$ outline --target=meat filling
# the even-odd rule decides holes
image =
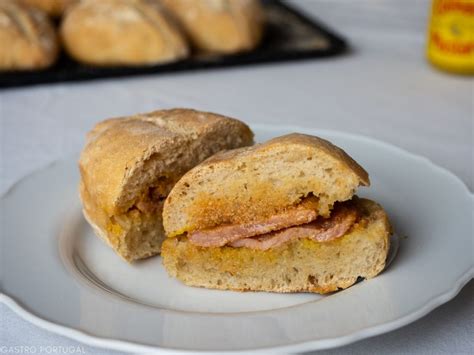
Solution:
[[[291,226],[309,223],[317,218],[316,211],[309,209],[294,209],[269,217],[266,221],[236,225],[226,225],[207,230],[195,231],[188,236],[190,241],[196,245],[206,247],[219,247],[238,240],[265,234]]]
[[[163,185],[156,187],[150,187],[146,193],[142,197],[139,201],[135,203],[132,209],[136,208],[141,212],[147,214],[153,214],[159,211],[166,197],[168,192],[163,188]]]
[[[245,238],[237,240],[229,244],[231,247],[244,247],[261,250],[267,250],[281,245],[292,240],[302,238],[309,238],[319,242],[323,242],[330,241],[345,235],[357,219],[357,210],[354,208],[349,208],[343,206],[333,209],[330,219],[319,218],[310,223],[299,226],[291,227],[254,238]]]
[[[244,247],[261,250],[266,250],[283,244],[293,239],[308,238],[321,242],[328,241],[338,238],[344,235],[356,221],[358,216],[356,207],[350,202],[336,204],[329,218],[317,217],[315,211],[311,209],[294,209],[273,216],[264,221],[253,223],[237,225],[228,225],[214,228],[209,230],[196,231],[188,235],[190,242],[196,245],[204,247],[220,247],[226,245],[234,247]]]

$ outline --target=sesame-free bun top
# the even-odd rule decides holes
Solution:
[[[186,41],[177,27],[164,13],[156,0],[84,0],[70,7],[66,13],[61,25],[61,35],[66,51],[75,59],[81,62],[98,66],[104,66],[125,65],[129,66],[140,65],[150,65],[174,61],[185,57],[189,54]]]
[[[358,186],[370,184],[367,172],[344,151],[324,139],[308,135],[294,133],[269,140],[265,143],[219,153],[208,159],[185,174],[173,188],[165,202],[163,214],[163,226],[168,237],[172,237],[196,230],[200,230],[226,224],[238,224],[261,220],[301,202],[304,198],[312,195],[318,198],[317,211],[319,215],[328,216],[334,203],[351,199]]]

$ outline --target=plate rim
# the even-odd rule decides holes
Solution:
[[[438,307],[454,298],[469,281],[474,278],[474,264],[464,271],[448,290],[431,298],[424,306],[406,315],[386,323],[369,327],[347,334],[336,337],[319,340],[312,340],[291,344],[272,347],[266,347],[243,351],[196,351],[202,353],[246,353],[250,351],[257,353],[262,353],[270,351],[280,352],[289,352],[319,350],[340,347],[364,339],[379,335],[398,329],[423,317]],[[24,320],[40,328],[82,343],[89,346],[127,352],[184,353],[188,353],[191,351],[182,349],[147,345],[134,342],[101,337],[73,328],[55,323],[39,316],[22,305],[4,292],[2,287],[0,291],[0,302],[5,305]],[[250,124],[250,127],[255,130],[279,131],[284,130],[289,132],[309,130],[323,135],[343,136],[349,138],[362,140],[379,145],[423,162],[431,167],[455,180],[458,186],[462,186],[465,193],[474,203],[474,194],[458,176],[449,170],[435,163],[427,157],[411,152],[394,144],[366,135],[342,130],[322,129],[300,125],[279,124],[274,126],[267,124]],[[43,166],[28,173],[16,180],[0,197],[2,207],[5,199],[28,178],[37,173],[47,169],[66,160],[66,156],[52,161]]]

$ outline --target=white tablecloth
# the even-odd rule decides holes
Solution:
[[[299,0],[297,4],[336,29],[350,40],[352,52],[338,58],[247,67],[71,84],[52,85],[2,91],[0,95],[1,178],[0,193],[4,193],[16,180],[51,161],[81,149],[85,133],[97,121],[107,117],[124,115],[167,107],[184,106],[213,111],[240,118],[250,123],[288,123],[306,127],[343,130],[371,136],[395,144],[412,152],[423,155],[459,176],[472,191],[474,187],[473,170],[473,113],[474,87],[472,78],[448,75],[434,70],[423,60],[428,0],[399,0],[323,1]],[[455,299],[422,319],[402,329],[329,352],[372,353],[474,353],[474,286],[472,282]],[[39,353],[40,346],[56,346],[83,345],[40,329],[22,320],[5,306],[0,304],[0,354],[4,346],[34,345]],[[99,350],[85,346],[84,351],[92,354]],[[117,353],[100,349],[101,353]]]

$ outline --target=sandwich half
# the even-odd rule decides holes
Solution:
[[[389,247],[390,223],[382,207],[375,202],[353,195],[359,186],[370,184],[367,172],[342,150],[329,142],[317,137],[300,134],[290,134],[250,147],[218,153],[186,173],[174,187],[165,202],[163,213],[163,224],[167,237],[162,247],[163,264],[170,275],[191,286],[243,291],[304,292],[326,293],[349,287],[360,278],[372,278],[384,269]]]
[[[222,150],[247,146],[253,144],[253,134],[249,127],[238,120],[215,114],[186,109],[172,109],[159,111],[127,117],[111,119],[98,123],[88,135],[86,144],[81,154],[79,164],[81,177],[80,184],[80,195],[83,205],[84,215],[99,236],[103,238],[122,258],[129,262],[151,256],[160,252],[162,242],[165,237],[162,224],[162,210],[165,199],[174,185],[184,173],[210,156]]]

